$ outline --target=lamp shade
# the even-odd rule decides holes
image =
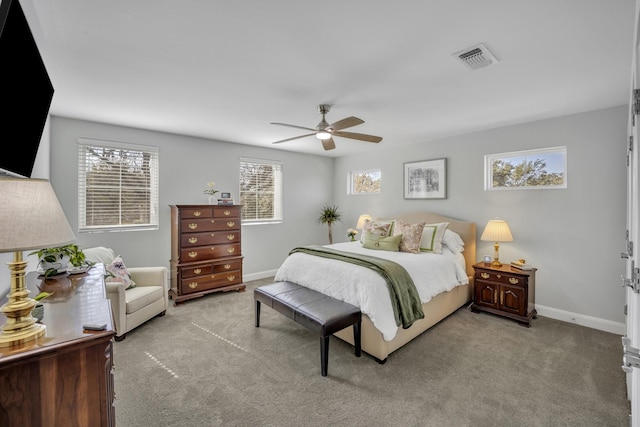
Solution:
[[[75,242],[76,238],[67,220],[63,210],[49,181],[38,179],[0,178],[0,252],[12,252],[62,246]]]
[[[509,242],[514,241],[509,227],[506,221],[497,219],[488,221],[488,222],[481,236],[481,240],[485,241],[502,242]]]
[[[365,214],[363,214],[359,216],[357,224],[355,228],[358,229],[363,229],[365,221],[367,220],[371,220],[372,219],[371,215]]]

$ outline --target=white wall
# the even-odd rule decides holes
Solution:
[[[201,139],[197,138],[57,117],[53,117],[51,128],[51,181],[82,248],[100,245],[111,247],[122,256],[128,266],[170,265],[170,204],[206,204],[208,196],[202,193],[208,181],[215,181],[217,190],[231,193],[238,200],[239,180],[239,159],[244,156],[282,161],[284,180],[284,224],[243,226],[241,232],[243,248],[245,280],[271,275],[295,245],[321,242],[324,237],[325,227],[315,221],[323,204],[332,202],[333,182],[333,160],[328,158]],[[77,156],[77,138],[100,139],[159,147],[160,169],[160,229],[156,231],[78,233]]]
[[[478,226],[478,259],[485,255],[493,255],[493,243],[479,240],[487,221],[498,216],[508,222],[514,237],[514,242],[500,244],[500,258],[503,262],[523,258],[538,268],[536,279],[536,302],[539,314],[622,333],[624,321],[624,292],[620,285],[620,276],[624,271],[624,264],[620,257],[625,245],[627,106],[614,108],[430,141],[425,141],[370,155],[347,156],[336,160],[335,200],[349,215],[338,234],[346,233],[346,228],[354,227],[359,214],[368,213],[374,216],[388,217],[398,212],[428,210],[475,222]],[[483,191],[484,155],[562,145],[568,146],[568,189],[558,190]],[[436,158],[447,158],[447,200],[403,200],[403,163]],[[347,196],[344,188],[348,171],[380,167],[383,175],[383,194],[378,196]]]

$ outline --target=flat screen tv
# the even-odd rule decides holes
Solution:
[[[0,155],[0,172],[13,176],[30,177],[32,172],[54,91],[52,84],[22,8],[18,0],[0,0],[0,102],[2,106],[0,116],[0,145],[5,154]]]

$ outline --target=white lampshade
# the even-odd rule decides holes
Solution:
[[[38,179],[0,178],[0,252],[13,252],[61,246],[75,242],[76,238],[67,220],[63,210],[49,181]]]
[[[361,214],[363,215],[360,215],[355,228],[358,229],[363,229],[365,221],[368,220],[372,220],[372,219],[371,215],[365,214]]]
[[[513,241],[512,235],[508,225],[504,220],[495,219],[488,222],[481,236],[481,240],[485,241],[502,242],[509,242]]]

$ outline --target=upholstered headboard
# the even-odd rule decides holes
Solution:
[[[399,219],[408,223],[415,223],[423,221],[427,223],[449,222],[448,230],[449,229],[459,234],[465,243],[465,248],[463,253],[466,263],[466,270],[468,275],[473,277],[474,273],[472,266],[477,262],[476,253],[476,224],[473,222],[464,221],[430,212],[423,211],[409,213],[401,214],[389,219]]]

